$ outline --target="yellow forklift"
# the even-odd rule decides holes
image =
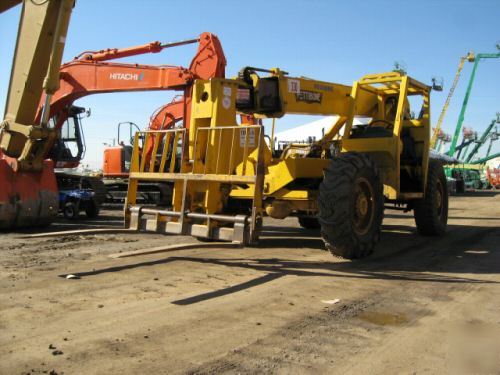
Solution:
[[[244,245],[257,243],[265,214],[279,220],[294,214],[304,228],[319,228],[326,246],[334,255],[349,258],[361,258],[371,253],[379,239],[385,206],[414,211],[418,232],[424,235],[442,235],[446,230],[448,210],[448,197],[442,163],[429,157],[430,127],[430,87],[400,72],[366,75],[351,86],[292,76],[277,68],[268,70],[246,67],[233,79],[216,78],[195,81],[190,122],[187,127],[169,130],[136,133],[130,171],[130,181],[125,210],[126,225],[133,229],[165,233],[191,235],[195,237],[236,242]],[[282,150],[274,150],[272,139],[267,141],[261,119],[280,118],[286,114],[338,115],[321,140],[305,144],[290,144]],[[140,181],[174,181],[174,193],[171,206],[149,207],[137,203],[137,187]],[[146,154],[143,142],[154,144],[153,153]],[[410,112],[410,103],[419,103],[418,114]],[[365,118],[364,125],[353,125],[354,118]],[[250,121],[238,124],[238,116],[246,116]]]

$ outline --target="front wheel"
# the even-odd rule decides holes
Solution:
[[[324,178],[319,188],[318,206],[319,210],[318,219],[321,226],[321,232],[326,247],[334,255],[349,259],[365,257],[371,253],[379,239],[384,207],[383,186],[379,176],[378,170],[374,162],[368,155],[354,152],[349,152],[342,154],[333,160],[324,173]]]
[[[440,161],[430,159],[429,164],[427,178],[427,184],[424,197],[415,202],[414,209],[414,216],[418,232],[423,235],[430,236],[442,235],[446,231],[448,215],[448,191],[446,187],[446,179],[443,167]]]
[[[66,203],[63,209],[63,214],[66,219],[72,220],[76,220],[79,216],[79,208],[77,203],[71,202],[67,202],[69,203]]]

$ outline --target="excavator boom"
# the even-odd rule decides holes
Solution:
[[[9,157],[14,159],[9,161],[18,169],[28,171],[38,171],[42,169],[43,156],[46,151],[46,146],[56,134],[45,126],[47,122],[35,123],[35,116],[38,109],[38,105],[43,90],[49,98],[59,88],[59,71],[70,17],[73,5],[73,0],[52,0],[39,3],[31,1],[25,1],[23,5],[11,76],[5,109],[5,118],[0,127],[0,150]]]
[[[205,32],[195,39],[163,44],[159,42],[153,42],[138,46],[119,49],[115,48],[92,52],[86,51],[82,53],[73,60],[61,66],[60,71],[60,89],[51,97],[50,117],[55,119],[55,129],[60,129],[69,116],[71,106],[75,100],[89,95],[103,93],[171,90],[176,91],[182,91],[185,103],[190,104],[191,86],[195,79],[209,79],[213,77],[224,77],[226,61],[220,42],[217,37],[211,33]],[[109,60],[148,53],[156,53],[168,48],[189,44],[198,43],[197,51],[188,68],[176,66],[162,65],[144,65],[128,63],[120,63]],[[43,111],[45,98],[42,98],[36,119],[40,121]],[[63,165],[74,167],[78,164],[73,157],[69,164],[62,160]],[[190,105],[185,105],[184,117],[188,118]]]
[[[65,44],[67,31],[75,0],[48,0],[43,2],[29,1],[23,2],[9,86],[3,120],[0,125],[0,228],[10,228],[18,226],[43,225],[51,222],[58,210],[58,192],[51,161],[44,161],[43,157],[48,150],[48,146],[56,136],[55,130],[47,128],[46,122],[36,123],[35,118],[43,90],[49,98],[57,90],[59,81],[59,69]],[[8,0],[1,3],[0,11],[4,11],[21,2]]]

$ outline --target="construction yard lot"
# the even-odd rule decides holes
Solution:
[[[283,221],[267,220],[260,245],[244,249],[204,243],[190,248],[122,258],[109,258],[110,254],[159,246],[194,242],[192,238],[139,233],[108,233],[37,238],[19,238],[36,232],[1,233],[0,314],[0,374],[38,373],[94,374],[235,373],[388,373],[500,373],[500,194],[490,190],[451,198],[448,234],[441,238],[416,236],[412,213],[386,210],[381,241],[372,257],[356,262],[337,259],[323,250],[323,244],[317,231],[300,229],[294,217]],[[121,210],[107,210],[96,222],[83,219],[77,223],[61,220],[48,228],[55,231],[106,226],[121,227]],[[65,279],[68,273],[80,278]]]

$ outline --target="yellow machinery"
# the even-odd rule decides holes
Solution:
[[[53,141],[57,136],[57,131],[49,125],[50,99],[59,87],[59,72],[70,18],[75,0],[46,0],[42,1],[26,0],[1,0],[0,5],[0,14],[19,3],[23,2],[6,104],[4,113],[5,117],[0,123],[0,228],[8,228],[37,225],[48,225],[58,213],[58,193],[52,162],[45,159]],[[35,121],[43,91],[46,97],[40,122]]]
[[[48,127],[50,98],[59,89],[59,71],[65,44],[67,31],[74,2],[73,0],[52,0],[43,2],[29,1],[24,2],[23,6],[5,112],[5,118],[0,125],[0,148],[2,152],[13,159],[10,163],[15,163],[18,170],[40,172],[43,168],[43,161],[52,140],[56,135],[55,130]],[[42,116],[41,124],[35,124],[35,117],[43,90],[46,94],[46,99]],[[7,1],[6,9],[22,1]]]
[[[451,99],[452,98],[460,77],[465,61],[474,62],[475,57],[473,53],[469,52],[466,57],[461,57],[455,76],[454,80],[450,89],[439,117],[431,139],[430,148],[436,149],[438,139],[441,129],[443,121],[448,109]]]
[[[425,235],[436,235],[444,233],[447,221],[448,201],[446,182],[441,163],[429,159],[430,125],[430,87],[398,72],[367,75],[350,86],[302,78],[294,78],[279,69],[265,70],[247,67],[234,79],[197,80],[194,86],[191,116],[188,128],[136,133],[130,172],[129,191],[125,209],[126,225],[133,229],[192,235],[198,237],[252,244],[258,240],[264,214],[279,219],[295,214],[304,228],[320,228],[326,246],[333,254],[348,258],[367,256],[378,242],[385,204],[392,204],[403,209],[413,210],[418,230]],[[271,142],[267,142],[260,119],[281,117],[287,114],[339,115],[321,140],[308,144],[290,144],[282,150],[274,150]],[[175,181],[172,207],[144,207],[136,203],[138,181]],[[421,107],[418,116],[411,115],[410,102],[420,101]],[[251,124],[237,124],[237,117],[241,113],[252,119]],[[366,124],[353,126],[354,117],[366,118]],[[153,151],[148,154],[142,144],[154,143]]]

